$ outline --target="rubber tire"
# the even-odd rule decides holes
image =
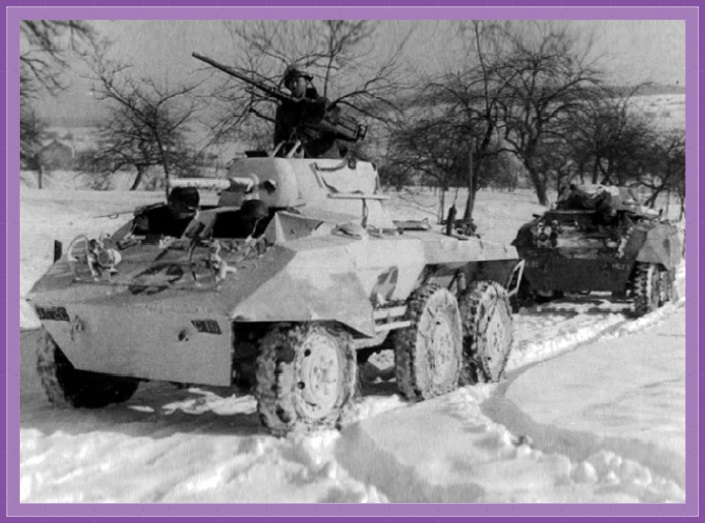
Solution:
[[[510,303],[505,288],[497,282],[481,280],[473,283],[460,298],[459,302],[463,323],[463,363],[460,380],[462,385],[481,383],[496,382],[502,379],[512,347],[513,335],[513,323]],[[495,320],[500,322],[501,337],[491,339],[488,331],[493,315],[499,315]],[[498,364],[493,361],[499,359]]]
[[[640,317],[656,310],[660,305],[660,297],[661,293],[660,288],[661,279],[658,266],[652,263],[640,263],[636,265],[633,281],[633,309],[635,317]]]
[[[436,284],[428,284],[413,293],[408,302],[406,317],[412,324],[407,328],[391,332],[395,356],[395,373],[398,390],[408,399],[414,401],[425,400],[451,392],[458,387],[462,357],[462,321],[456,298],[450,291]],[[431,338],[428,330],[429,313],[434,317],[438,314],[448,313],[449,308],[453,317],[450,320],[451,335],[455,323],[457,331],[449,362],[451,366],[441,381],[434,380],[434,371],[429,364],[429,346],[421,341]]]
[[[86,408],[93,409],[102,408],[111,404],[122,403],[130,399],[139,387],[139,380],[131,378],[110,375],[79,370],[75,369],[48,332],[42,328],[40,341],[37,351],[37,369],[41,383],[49,402],[58,407]]]
[[[277,324],[262,338],[256,364],[256,381],[254,392],[258,405],[258,411],[263,425],[273,434],[280,437],[292,432],[305,432],[336,427],[344,409],[354,396],[358,386],[356,355],[352,343],[350,334],[338,327],[316,322],[295,324]],[[336,397],[332,406],[321,417],[313,417],[306,411],[309,407],[298,385],[303,382],[302,365],[306,341],[313,335],[322,335],[334,341],[338,362],[338,375]]]
[[[659,307],[663,306],[666,302],[673,301],[674,293],[674,288],[673,281],[668,271],[663,270],[659,272],[660,279],[659,284],[660,297],[659,295]]]

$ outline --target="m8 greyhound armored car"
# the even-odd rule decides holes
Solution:
[[[29,297],[42,323],[43,342],[38,354],[38,373],[51,403],[90,409],[128,400],[143,380],[214,386],[248,385],[256,397],[262,422],[275,434],[335,426],[357,388],[357,365],[382,347],[395,349],[397,384],[404,396],[416,401],[452,391],[458,384],[498,380],[502,376],[512,343],[512,319],[505,286],[517,262],[513,248],[494,245],[481,239],[426,230],[423,222],[395,222],[386,212],[373,163],[331,159],[253,157],[234,160],[227,178],[172,180],[172,192],[181,191],[181,209],[172,210],[178,201],[138,210],[131,221],[112,234],[94,238],[78,235],[33,288]],[[199,205],[197,192],[209,189],[222,190],[216,206]]]

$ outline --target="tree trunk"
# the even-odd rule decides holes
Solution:
[[[596,159],[593,163],[592,178],[591,183],[593,184],[597,184],[598,182],[599,168],[598,164],[598,160]]]
[[[666,204],[665,209],[665,216],[668,217],[670,212],[670,204],[672,197],[672,191],[669,189],[667,192]]]
[[[143,178],[143,176],[146,170],[146,166],[140,165],[136,166],[137,170],[137,174],[133,183],[129,190],[132,191],[136,190],[140,184]]]
[[[534,186],[538,200],[540,205],[547,206],[548,202],[546,191],[545,183],[542,179],[539,174],[533,166],[530,164],[526,165],[529,175],[531,181]]]
[[[163,168],[165,175],[165,183],[164,187],[165,191],[165,197],[168,201],[169,195],[169,194],[170,173],[165,158],[165,163],[163,164]]]
[[[44,173],[42,165],[38,163],[37,166],[37,173],[38,189],[43,189],[43,177]]]
[[[156,133],[155,136],[160,155],[162,161],[162,165],[165,176],[165,196],[168,201],[169,195],[169,189],[170,175],[169,160],[167,152],[164,148],[162,141],[158,133]]]
[[[654,188],[653,190],[652,188],[652,193],[647,199],[644,203],[644,207],[645,206],[651,209],[655,208],[656,201],[658,197],[662,191],[662,189]]]
[[[474,208],[475,196],[475,178],[472,141],[470,142],[470,150],[468,156],[468,169],[467,182],[468,196],[463,217],[464,220],[471,220]]]

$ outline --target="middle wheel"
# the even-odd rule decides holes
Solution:
[[[392,332],[395,354],[395,370],[397,386],[406,398],[413,400],[422,400],[445,394],[457,388],[462,358],[462,323],[457,300],[451,292],[436,284],[430,284],[422,287],[411,296],[408,304],[407,317],[411,322],[410,327]]]

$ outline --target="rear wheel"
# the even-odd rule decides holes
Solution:
[[[350,335],[339,328],[318,323],[282,324],[274,326],[261,342],[256,368],[255,396],[258,402],[258,410],[263,423],[274,435],[281,436],[294,431],[308,431],[321,428],[331,428],[336,425],[344,408],[354,395],[357,385],[357,362]]]
[[[660,277],[659,288],[660,292],[659,301],[659,306],[665,305],[665,303],[674,299],[674,290],[673,281],[668,271],[663,270],[659,272]]]
[[[407,317],[412,324],[407,328],[395,331],[391,334],[395,353],[395,373],[398,388],[406,398],[413,400],[424,400],[447,393],[457,388],[461,362],[462,338],[462,323],[456,298],[450,291],[435,284],[431,284],[423,287],[414,293],[410,299],[407,310]]]
[[[639,263],[635,269],[634,279],[633,283],[634,313],[637,316],[642,316],[656,310],[660,305],[662,299],[661,282],[661,277],[659,269],[657,265],[652,263]]]
[[[513,335],[511,309],[506,291],[499,283],[488,281],[479,281],[473,283],[460,298],[460,308],[463,320],[463,364],[461,376],[461,384],[469,384],[499,381],[502,377],[510,354]]]
[[[77,370],[67,358],[47,331],[43,331],[37,353],[37,368],[42,386],[50,402],[57,406],[80,408],[101,408],[114,403],[121,403],[127,401],[137,390],[140,381],[135,379]]]

